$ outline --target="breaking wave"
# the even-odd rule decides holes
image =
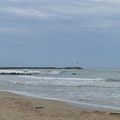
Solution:
[[[104,81],[109,82],[120,82],[120,79],[115,79],[109,78],[111,79],[107,79]]]
[[[26,85],[41,86],[54,86],[69,87],[96,87],[111,88],[120,88],[120,83],[119,85],[116,81],[111,83],[112,82],[107,82],[109,81],[108,79],[98,78],[71,78],[55,77],[42,77],[26,76],[18,76],[22,79],[15,80],[11,80],[11,81],[13,84],[22,85]]]
[[[38,70],[39,71],[35,70],[0,70],[0,75],[41,75],[41,74],[45,75],[49,74],[47,75],[56,75],[61,73],[61,71],[55,70],[57,71],[54,70],[50,71],[52,70],[48,71],[44,71]]]

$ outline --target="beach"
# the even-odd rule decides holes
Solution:
[[[64,69],[56,70],[51,69],[47,70],[45,69],[41,70],[27,69],[29,70],[16,69],[14,70],[0,70],[0,109],[0,120],[120,120],[120,81],[120,69],[96,69],[74,70],[68,70]]]
[[[97,111],[99,110],[82,109],[66,103],[64,102],[53,100],[49,100],[32,98],[19,95],[7,92],[0,92],[0,120],[120,120],[120,112],[114,111],[109,111],[103,110]]]

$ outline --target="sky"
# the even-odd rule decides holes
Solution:
[[[75,66],[79,61],[79,65],[85,68],[92,68],[101,67],[99,68],[115,67],[120,68],[120,53],[119,55],[120,47],[120,0],[0,0],[0,66],[59,66]]]

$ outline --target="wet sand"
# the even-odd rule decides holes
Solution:
[[[30,98],[23,96],[11,93],[5,92],[0,92],[0,120],[120,120],[120,112],[110,111],[101,110],[101,111],[96,110],[82,109],[75,107],[64,102],[59,101],[51,100],[38,99]]]

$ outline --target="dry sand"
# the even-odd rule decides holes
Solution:
[[[10,93],[2,92],[0,92],[0,120],[120,120],[120,113],[118,112],[102,111],[90,110],[80,109],[69,105],[64,102],[55,101],[53,100],[49,100],[37,99],[29,98],[22,96]]]

